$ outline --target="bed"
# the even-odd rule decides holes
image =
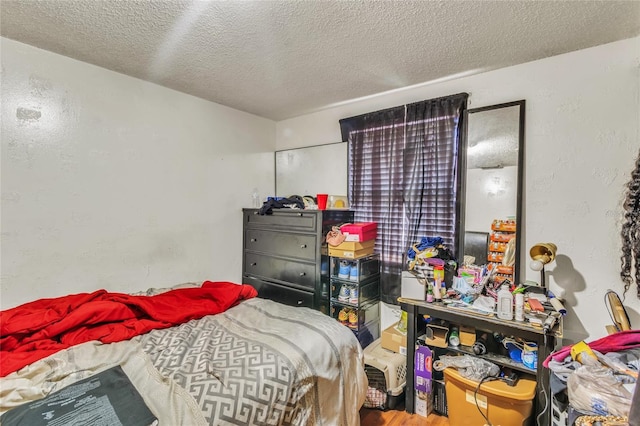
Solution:
[[[328,316],[307,308],[295,308],[255,297],[254,292],[221,305],[220,312],[175,324],[144,329],[150,324],[127,324],[124,331],[111,327],[121,339],[115,341],[102,330],[85,333],[92,340],[71,344],[62,349],[41,344],[39,348],[54,351],[40,359],[11,363],[10,359],[1,360],[4,377],[0,378],[0,424],[25,424],[25,413],[45,405],[45,401],[80,387],[103,374],[119,371],[141,398],[141,403],[152,415],[152,425],[359,425],[359,409],[364,402],[368,383],[364,370],[363,351],[352,332]],[[179,296],[205,285],[186,284],[173,289],[151,289],[143,294],[132,295],[136,303],[160,297]],[[188,299],[181,304],[159,304],[171,310],[167,315],[173,318],[178,310],[188,312],[203,304],[198,296],[195,301]],[[6,326],[2,323],[3,356],[9,355]],[[133,408],[123,407],[118,417],[131,417]],[[56,337],[54,344],[67,344],[71,338]],[[59,317],[48,325],[66,320],[70,316],[57,313]],[[99,398],[76,398],[79,404],[89,400],[94,404]],[[96,313],[90,313],[87,321],[97,324]],[[56,419],[44,419],[42,424],[55,425]],[[27,365],[5,375],[7,371],[22,363]],[[136,397],[123,397],[131,406]],[[144,319],[153,326],[157,318]],[[54,416],[49,411],[39,417]],[[132,329],[135,336],[125,336]],[[118,413],[119,406],[109,407]],[[76,331],[78,326],[77,318],[73,323]],[[122,396],[124,387],[117,385]],[[90,304],[85,302],[77,310]],[[101,340],[93,339],[101,333]],[[91,424],[100,424],[95,418]],[[134,311],[143,309],[136,305]]]

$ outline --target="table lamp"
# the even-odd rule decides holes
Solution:
[[[545,265],[555,260],[557,250],[557,246],[552,243],[538,243],[531,247],[530,252],[530,256],[532,260],[530,264],[530,268],[535,271],[540,271],[541,273],[540,285],[546,295],[546,284]]]

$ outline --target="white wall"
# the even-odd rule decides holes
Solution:
[[[499,70],[437,82],[355,101],[277,123],[277,150],[340,141],[339,119],[406,103],[462,92],[470,93],[470,108],[523,99],[527,102],[526,117],[524,249],[538,242],[555,242],[560,250],[557,261],[549,266],[551,291],[566,293],[569,313],[565,321],[565,337],[569,340],[600,337],[606,334],[604,325],[610,322],[603,300],[604,292],[610,288],[621,294],[623,289],[619,276],[621,204],[624,184],[628,181],[640,144],[639,126],[640,108],[640,37],[626,40]],[[640,301],[635,297],[635,287],[629,293],[625,304],[630,315],[632,326],[640,327]],[[539,281],[539,275],[525,267],[527,279]]]
[[[208,279],[240,281],[241,277],[242,226],[241,208],[251,206],[251,191],[257,186],[262,196],[273,192],[273,152],[275,148],[275,122],[238,111],[17,42],[1,38],[2,98],[1,176],[2,180],[1,307],[5,309],[39,297],[50,297],[105,288],[114,291],[128,291]]]

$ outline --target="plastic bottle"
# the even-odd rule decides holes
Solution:
[[[456,327],[452,327],[449,337],[449,344],[456,347],[459,346],[460,342],[458,328]]]
[[[434,283],[434,297],[436,301],[440,301],[442,297],[442,286],[444,279],[444,270],[443,266],[435,266],[433,271]]]
[[[513,320],[513,296],[510,291],[507,284],[503,284],[498,294],[497,315],[499,319],[508,320]]]
[[[520,293],[519,293],[515,295],[515,320],[518,321],[524,321],[524,294]]]
[[[426,302],[430,302],[429,303],[433,302],[434,299],[433,288],[431,284],[428,284],[428,286],[426,294]]]

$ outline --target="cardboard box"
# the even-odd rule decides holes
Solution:
[[[367,248],[358,250],[345,250],[339,249],[335,247],[329,246],[329,256],[350,259],[357,259],[373,254],[374,250],[374,247]]]
[[[448,327],[444,326],[436,325],[432,324],[428,324],[426,331],[426,337],[425,341],[428,345],[443,348],[448,348],[447,340],[447,336],[449,331]]]
[[[419,391],[415,392],[415,405],[414,403],[415,410],[415,414],[423,417],[427,417],[433,410],[433,396],[431,393],[427,393]]]
[[[468,326],[459,326],[459,332],[460,344],[464,346],[473,346],[476,339],[475,328]]]
[[[397,328],[397,323],[382,331],[381,342],[381,346],[385,349],[404,355],[408,354],[407,353],[407,338],[406,333],[401,333]]]
[[[368,241],[361,242],[347,241],[343,242],[337,246],[328,246],[330,248],[338,250],[355,251],[362,250],[373,249],[375,245],[375,240],[370,240]]]
[[[361,235],[362,234],[352,233],[354,234],[345,233],[345,241],[350,241],[359,242],[371,240],[375,240],[377,237],[377,230],[367,232]]]
[[[377,223],[373,222],[366,222],[362,223],[347,224],[342,226],[339,230],[346,236],[345,241],[356,242],[362,242],[371,240],[375,240],[377,236]]]
[[[432,364],[433,356],[431,351],[428,346],[417,345],[415,355],[414,380],[414,386],[415,390],[424,392],[431,393],[432,387],[431,385],[433,376],[432,373]]]

